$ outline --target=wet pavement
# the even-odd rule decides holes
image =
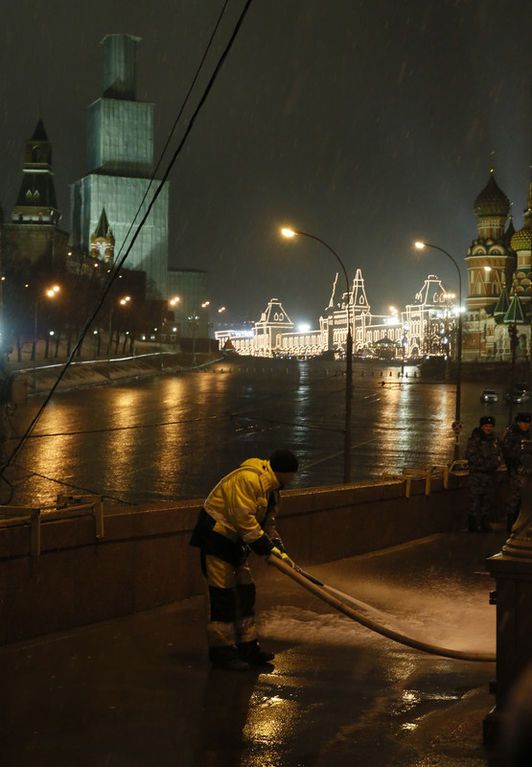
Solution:
[[[205,660],[204,605],[202,596],[130,617],[6,647],[0,649],[0,675],[2,679],[1,760],[3,767],[60,767],[74,763],[79,767],[272,767],[391,767],[480,767],[487,764],[481,741],[482,720],[494,703],[487,686],[494,677],[494,664],[451,660],[414,651],[376,635],[339,614],[256,557],[252,563],[258,579],[260,628],[263,645],[277,652],[274,668],[266,673],[212,671]],[[309,568],[320,579],[387,612],[390,620],[427,640],[461,649],[491,651],[495,643],[495,608],[487,602],[493,583],[485,573],[484,560],[501,549],[503,533],[479,535],[460,534],[435,536],[387,550]]]
[[[344,365],[340,362],[244,359],[177,375],[167,375],[147,381],[56,394],[18,458],[14,502],[21,504],[53,503],[58,491],[82,489],[132,504],[205,496],[221,476],[252,455],[267,456],[278,446],[291,447],[302,459],[297,485],[303,487],[339,483],[343,479]],[[404,378],[399,378],[400,368],[366,363],[354,364],[352,477],[354,481],[381,478],[383,474],[399,472],[403,467],[447,463],[453,456],[454,437],[450,425],[454,419],[455,387],[450,383],[425,383],[414,377],[417,369],[406,367]],[[479,396],[483,384],[464,383],[462,400],[464,439],[485,411],[496,415],[501,428],[506,418],[505,404],[480,405]],[[40,402],[33,400],[14,417],[13,436],[22,434]]]

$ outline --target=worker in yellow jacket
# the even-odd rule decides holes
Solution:
[[[277,555],[290,562],[275,527],[275,518],[279,503],[279,490],[292,481],[298,469],[298,460],[291,451],[284,449],[274,451],[269,460],[254,458],[244,461],[239,468],[222,478],[208,496],[200,513],[190,543],[200,548],[201,568],[208,587],[209,617],[207,629],[210,661],[213,665],[232,670],[241,670],[266,664],[273,660],[274,654],[263,651],[258,642],[255,623],[255,586],[247,561],[250,550],[261,556]]]

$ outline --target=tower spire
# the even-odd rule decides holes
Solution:
[[[39,118],[31,138],[26,141],[25,150],[25,160],[23,168],[23,176],[16,204],[12,214],[13,222],[56,223],[60,220],[60,215],[57,205],[52,168],[52,148],[41,118]]]
[[[494,149],[492,149],[490,153],[490,167],[489,172],[490,170],[490,175],[494,175],[495,169],[495,157],[496,153]]]

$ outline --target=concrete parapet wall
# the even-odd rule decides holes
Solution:
[[[93,517],[86,516],[42,523],[41,556],[30,555],[30,533],[28,524],[0,528],[0,645],[97,621],[114,618],[192,596],[202,591],[197,550],[187,545],[201,501],[193,500],[162,506],[107,510],[105,518],[105,539],[96,541]],[[466,499],[464,490],[455,479],[448,490],[444,490],[440,480],[433,481],[431,495],[424,496],[424,480],[412,482],[411,498],[405,498],[405,483],[397,481],[293,490],[285,493],[279,527],[291,556],[303,565],[329,561],[395,545],[431,534],[456,530],[462,523]]]

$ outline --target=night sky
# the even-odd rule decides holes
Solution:
[[[462,258],[476,231],[472,208],[475,197],[487,182],[493,149],[497,182],[514,203],[514,225],[520,228],[527,195],[532,149],[532,4],[527,0],[254,0],[231,52],[171,176],[170,266],[203,268],[211,273],[211,301],[228,307],[227,320],[256,319],[270,297],[280,298],[292,320],[315,322],[329,296],[336,263],[328,253],[310,240],[281,241],[275,228],[287,223],[327,240],[343,258],[350,273],[361,266],[373,312],[411,300],[428,272],[441,275],[450,290],[456,288],[452,266],[438,253],[413,254],[410,242],[424,237]],[[142,36],[137,63],[139,99],[156,103],[156,155],[164,143],[223,4],[222,0],[154,0],[150,3],[115,0],[17,0],[1,24],[0,203],[9,216],[18,191],[24,144],[41,114],[53,145],[56,188],[66,230],[70,228],[69,184],[85,173],[86,106],[101,95],[103,49],[97,44],[106,33],[122,32]],[[232,0],[207,69],[210,73],[242,7],[244,0]]]

